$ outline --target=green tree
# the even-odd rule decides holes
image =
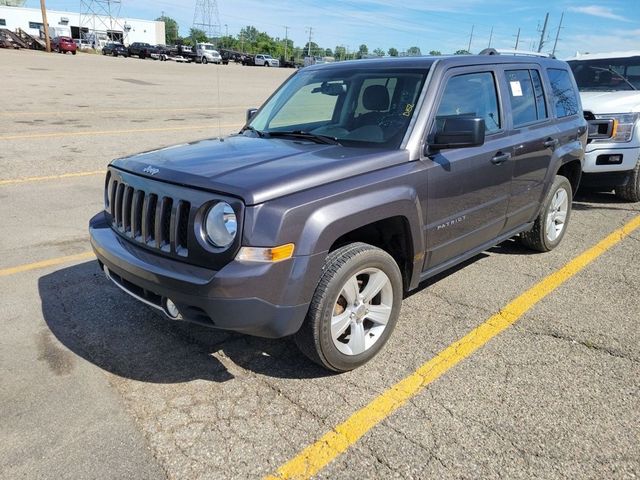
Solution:
[[[469,55],[471,54],[468,50],[464,49],[460,49],[455,52],[454,55]]]
[[[190,31],[189,36],[191,39],[193,43],[205,43],[209,41],[205,31],[195,28],[191,28]]]
[[[331,49],[330,48],[326,48],[324,52],[324,55],[328,57],[333,57],[334,55]]]
[[[442,55],[441,51],[437,50],[431,50],[429,53],[429,55],[434,56],[438,56]]]
[[[177,22],[173,18],[166,16],[162,16],[158,18],[155,21],[164,22],[165,26],[165,45],[175,45],[179,37],[179,27]]]
[[[379,57],[383,57],[385,54],[384,50],[380,48],[377,48],[373,50],[373,52],[374,54]]]
[[[411,46],[407,51],[407,55],[412,56],[420,56],[421,54],[421,52],[420,48],[416,46]]]
[[[393,57],[397,57],[399,54],[398,50],[396,48],[392,47],[390,48],[389,48],[388,52],[387,52],[389,56]]]
[[[361,44],[358,51],[358,58],[363,58],[367,56],[368,54],[368,48],[366,44]]]
[[[346,48],[343,46],[336,46],[334,50],[334,53],[337,60],[345,60],[346,58]]]
[[[319,46],[315,42],[311,42],[311,43],[307,42],[303,48],[303,54],[306,55],[310,52],[310,55],[313,56],[317,55],[321,52],[318,51],[320,50]]]

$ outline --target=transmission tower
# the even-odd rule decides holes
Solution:
[[[120,16],[121,0],[80,0],[79,33],[80,38],[94,44],[97,47],[101,40],[112,40],[124,42],[128,34],[128,26],[124,25]]]
[[[193,28],[203,30],[209,39],[218,39],[221,35],[221,27],[217,2],[217,0],[197,0],[194,15]]]

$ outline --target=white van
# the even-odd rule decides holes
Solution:
[[[583,108],[587,120],[610,118],[615,120],[612,138],[591,140],[587,146],[582,185],[605,190],[615,190],[616,195],[625,201],[640,202],[640,50],[633,51],[578,55],[567,61],[571,67],[580,91]]]

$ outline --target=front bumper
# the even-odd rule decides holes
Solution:
[[[640,157],[640,145],[636,145],[607,143],[600,144],[590,143],[585,154],[585,161],[583,169],[584,173],[620,172],[633,170]],[[622,162],[618,164],[598,164],[598,158],[603,157],[609,155],[622,155]]]
[[[212,327],[240,332],[263,337],[276,338],[293,334],[299,329],[306,315],[316,279],[309,278],[309,272],[319,272],[325,255],[301,256],[277,263],[249,263],[233,261],[218,271],[188,264],[158,255],[128,241],[112,230],[104,213],[100,213],[91,219],[89,228],[92,247],[102,268],[107,267],[111,279],[130,294],[160,310],[169,298],[179,309],[183,319]]]

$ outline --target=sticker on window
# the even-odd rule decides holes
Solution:
[[[522,88],[521,85],[519,81],[510,81],[510,86],[512,94],[512,96],[516,97],[520,97],[523,96]]]
[[[405,109],[405,110],[402,114],[403,116],[410,117],[413,110],[414,106],[413,104],[406,104]]]

